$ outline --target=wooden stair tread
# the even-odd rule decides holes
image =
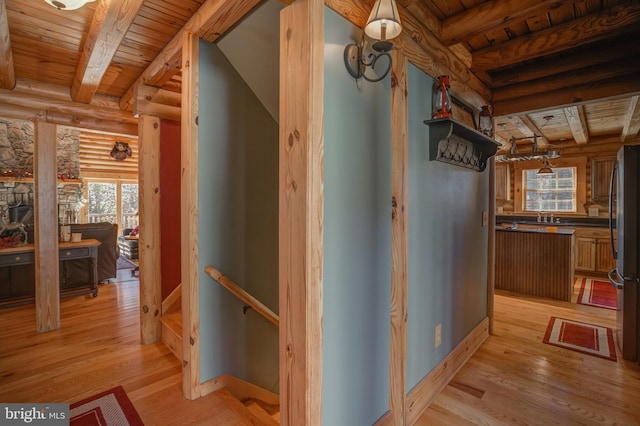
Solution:
[[[224,400],[225,404],[239,419],[244,420],[244,423],[248,425],[265,426],[270,426],[280,424],[273,419],[260,407],[255,404],[264,413],[265,417],[259,414],[254,414],[255,407],[250,409],[246,406],[238,399],[226,388],[222,388],[215,391],[215,395],[220,399]]]
[[[182,319],[181,310],[164,315],[160,318],[161,324],[162,341],[174,354],[178,359],[182,361]]]
[[[279,405],[275,405],[267,403],[261,399],[255,398],[247,398],[242,401],[245,406],[252,404],[256,404],[262,408],[265,412],[272,416],[279,413],[280,409]]]
[[[260,403],[255,400],[244,401],[244,406],[256,417],[265,425],[269,425],[274,426],[279,425],[279,421],[273,418],[273,414],[269,413]],[[278,414],[278,418],[280,413],[273,413]]]
[[[182,334],[182,316],[181,311],[177,311],[167,314],[163,315],[161,318],[161,322],[171,329],[176,332],[180,335]]]

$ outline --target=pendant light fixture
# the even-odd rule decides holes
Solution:
[[[554,173],[552,169],[549,165],[548,160],[547,158],[544,158],[543,163],[543,167],[541,168],[537,171],[537,174],[552,174]]]
[[[75,10],[80,8],[86,4],[96,0],[44,0],[45,2],[59,10]]]

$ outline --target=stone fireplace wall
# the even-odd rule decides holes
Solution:
[[[4,216],[10,207],[18,205],[32,205],[34,201],[33,166],[34,154],[34,123],[26,121],[0,118],[0,195],[0,213],[7,220]],[[80,177],[79,157],[80,131],[76,129],[62,126],[57,127],[57,158],[59,223],[76,223],[78,212],[83,203],[83,187]]]

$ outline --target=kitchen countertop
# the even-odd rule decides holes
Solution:
[[[594,217],[560,217],[560,222],[549,223],[541,222],[537,222],[537,218],[534,216],[508,215],[496,215],[496,224],[506,223],[511,224],[515,223],[520,224],[544,226],[581,227],[601,227],[608,228],[609,224],[608,218]],[[613,221],[615,226],[615,217]]]
[[[545,225],[535,228],[525,228],[515,227],[510,224],[508,225],[500,225],[496,227],[497,231],[525,232],[556,234],[567,235],[573,235],[575,232],[575,230],[570,228],[564,228],[549,224]]]

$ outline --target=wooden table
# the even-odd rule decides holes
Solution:
[[[81,285],[73,288],[61,290],[60,297],[67,297],[85,294],[91,294],[96,298],[98,291],[97,285],[98,281],[97,264],[98,246],[102,243],[95,239],[85,239],[78,242],[61,242],[58,244],[60,261],[86,258],[91,259],[90,275],[90,281],[85,285]],[[35,263],[35,246],[33,243],[16,247],[0,249],[0,267],[6,267],[31,264]],[[12,301],[8,301],[0,305],[6,307],[33,302],[34,297],[30,297]]]

